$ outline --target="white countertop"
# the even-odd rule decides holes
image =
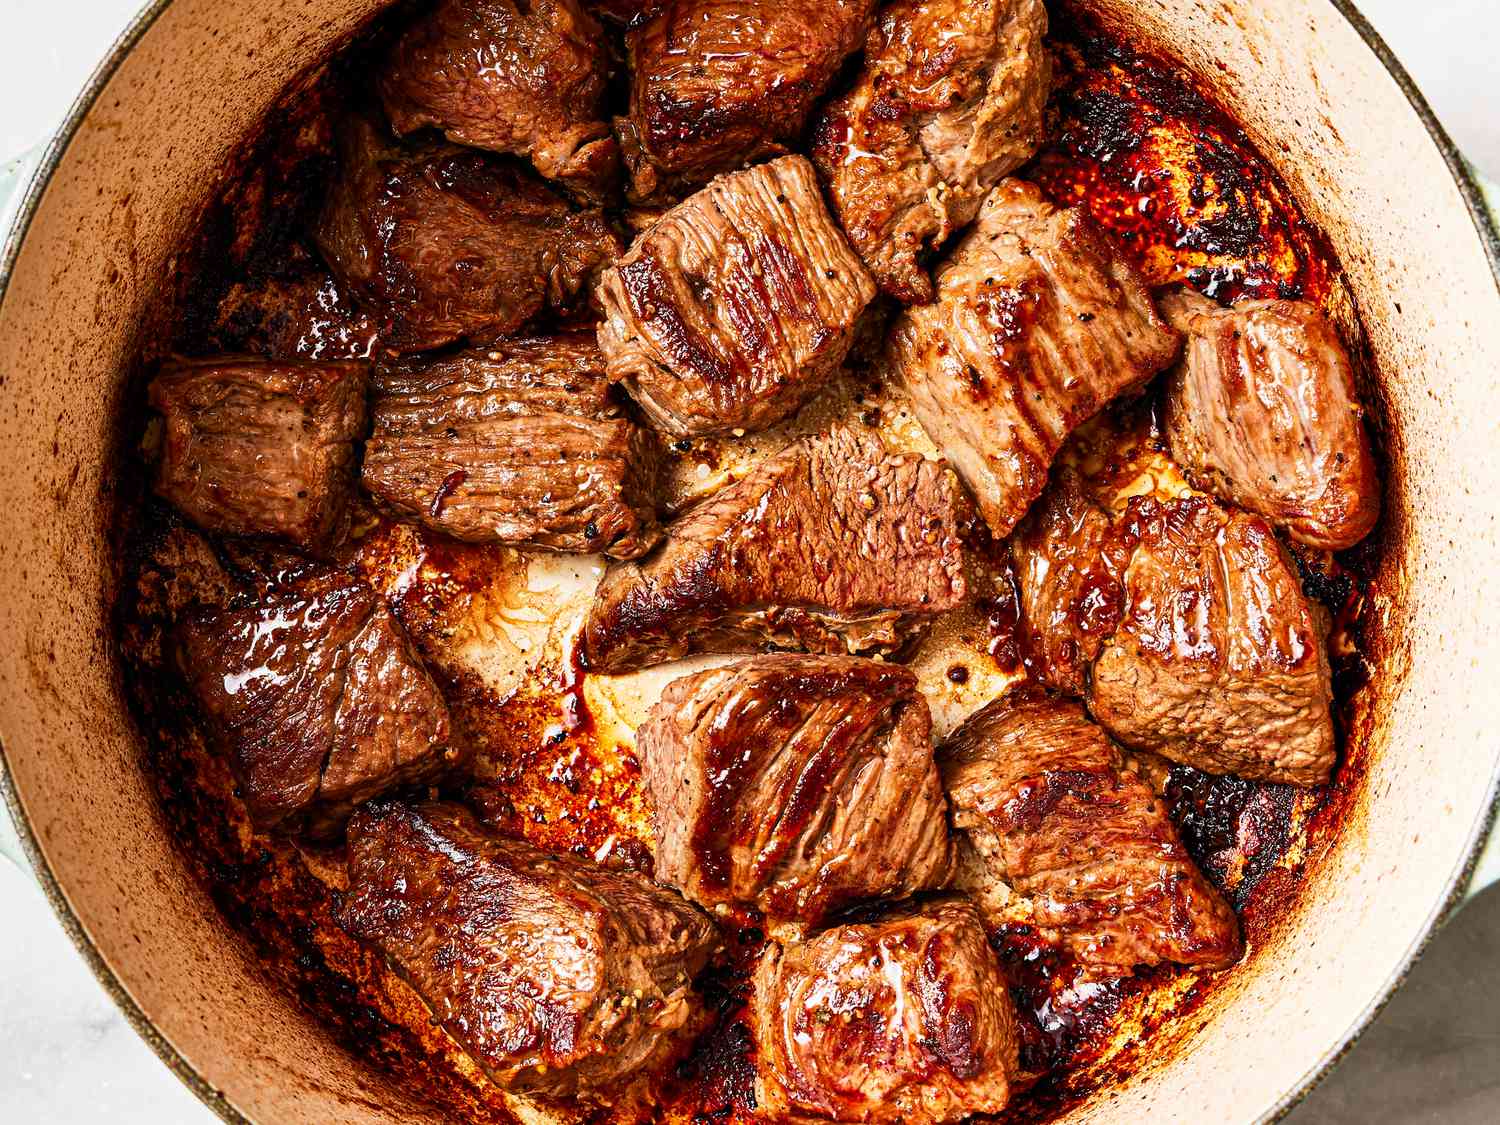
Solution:
[[[110,1122],[114,1125],[205,1123],[215,1120],[136,1037],[78,957],[30,878],[0,861],[0,1122]],[[1297,1125],[1331,1122],[1428,1122],[1465,1125],[1500,1119],[1500,894],[1490,892],[1442,934],[1395,1001],[1335,1074],[1292,1116]],[[1500,179],[1500,0],[1365,0],[1359,5],[1410,71],[1459,145],[1481,169]],[[0,0],[0,160],[45,140],[87,77],[140,5],[139,0]]]

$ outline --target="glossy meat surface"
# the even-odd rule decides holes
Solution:
[[[354,490],[355,443],[364,433],[366,366],[361,363],[278,363],[226,356],[212,360],[176,361],[166,364],[147,389],[150,405],[164,417],[164,429],[154,483],[155,491],[203,529],[231,534],[274,536],[315,554],[332,547],[347,531],[349,502]]]
[[[380,950],[430,1007],[436,1020],[493,1080],[505,1088],[562,1096],[580,1094],[608,1100],[612,1088],[665,1062],[702,1023],[701,1003],[691,985],[718,940],[709,920],[675,894],[632,873],[606,870],[574,857],[549,855],[521,841],[492,836],[463,807],[441,803],[379,804],[360,811],[349,826],[350,890],[337,917],[344,929]]]
[[[850,346],[856,319],[875,294],[873,282],[825,209],[811,166],[801,157],[787,157],[718,179],[668,213],[637,238],[626,255],[603,273],[597,293],[606,318],[598,330],[610,377],[621,381],[658,427],[679,436],[761,429],[790,415],[839,368]]]
[[[637,733],[636,745],[651,798],[656,832],[655,877],[709,908],[723,902],[752,906],[773,920],[814,923],[859,900],[902,897],[947,883],[954,857],[947,829],[946,804],[932,754],[930,713],[910,671],[862,658],[770,654],[674,680]]]
[[[1336,550],[1351,547],[1369,533],[1379,515],[1380,487],[1374,457],[1363,426],[1347,354],[1326,317],[1309,301],[1243,299],[1228,310],[1186,289],[1165,297],[1162,311],[1188,339],[1184,357],[1167,382],[1164,419],[1174,456],[1198,485],[1285,528],[1293,538],[1317,548]]]
[[[1043,940],[1076,956],[1086,967],[1107,974],[1127,973],[1137,966],[1169,962],[1214,967],[1230,964],[1240,956],[1240,936],[1234,912],[1191,861],[1165,808],[1145,780],[1126,766],[1122,753],[1076,703],[1025,691],[1003,697],[969,718],[940,750],[940,764],[962,842],[959,884],[981,906],[991,924],[1031,925]]]
[[[355,116],[341,126],[339,175],[331,186],[315,231],[318,246],[339,280],[371,309],[380,326],[382,345],[400,352],[426,350],[465,339],[486,340],[515,332],[546,306],[566,307],[598,267],[619,253],[620,242],[599,211],[573,211],[564,199],[520,167],[500,159],[450,147],[400,148],[387,141],[369,120]]]
[[[320,836],[336,830],[355,805],[393,787],[434,781],[458,762],[447,706],[405,633],[379,594],[363,583],[337,572],[315,574],[249,608],[202,612],[187,619],[177,632],[176,651],[180,670],[195,699],[209,740],[234,771],[252,821],[260,828],[306,828]]]
[[[619,172],[618,147],[602,115],[610,68],[607,45],[601,25],[574,0],[440,0],[409,26],[391,49],[377,83],[386,114],[399,134],[435,126],[455,143],[529,158],[542,175],[589,197],[601,197]]]
[[[965,900],[949,897],[889,914],[877,922],[837,926],[800,943],[769,947],[755,969],[752,1017],[758,1061],[757,1104],[769,1120],[941,1125],[1006,1108],[1019,1066],[1016,1018],[1007,984],[973,907]]]
[[[363,484],[382,504],[424,525],[466,541],[529,544],[562,551],[599,552],[631,558],[648,550],[658,538],[653,492],[661,453],[653,436],[625,417],[609,395],[602,359],[591,333],[570,333],[555,337],[512,340],[430,361],[410,360],[381,363],[373,380],[373,433],[365,448]]]
[[[693,652],[751,652],[770,646],[826,653],[887,654],[901,649],[931,617],[961,604],[965,588],[957,529],[957,497],[946,466],[910,454],[888,455],[876,437],[840,429],[796,444],[693,508],[666,529],[666,541],[642,561],[615,564],[605,573],[580,638],[584,660],[593,672],[617,672],[679,658]]]
[[[1176,357],[1180,340],[1158,315],[1140,276],[1077,209],[1057,210],[1031,185],[1009,178],[989,193],[977,222],[938,271],[936,302],[908,309],[897,322],[889,339],[887,365],[910,393],[918,418],[969,487],[994,535],[1006,536],[1043,490],[1052,461],[1068,434],[1116,398],[1137,392]]]
[[[1043,0],[898,0],[882,8],[866,43],[864,67],[851,90],[832,101],[821,113],[814,133],[812,153],[846,233],[885,292],[907,303],[931,301],[934,289],[921,259],[976,216],[986,191],[1032,156],[1043,138],[1052,62],[1042,42],[1048,24]]]

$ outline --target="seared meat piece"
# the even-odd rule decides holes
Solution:
[[[1118,396],[1134,393],[1177,356],[1179,337],[1158,316],[1139,273],[1112,249],[1081,209],[1055,210],[1032,185],[1012,179],[999,184],[987,197],[977,223],[938,272],[936,303],[907,309],[890,337],[888,363],[910,393],[918,418],[972,490],[994,535],[1006,536],[1044,488],[1050,463],[1068,434]]]
[[[547,304],[566,305],[598,266],[619,254],[620,242],[598,211],[573,212],[562,198],[514,164],[478,153],[440,147],[408,152],[386,143],[368,120],[353,117],[342,128],[341,171],[327,198],[316,231],[318,245],[339,279],[379,315],[383,345],[398,351],[425,350],[465,338],[486,339],[513,333]]]
[[[364,583],[336,572],[317,573],[249,608],[202,613],[184,620],[177,637],[178,665],[196,700],[210,740],[233,768],[252,821],[260,828],[295,828],[302,823],[319,836],[337,829],[355,805],[395,786],[430,782],[449,770],[459,755],[452,741],[447,704],[381,596]]]
[[[931,301],[934,289],[919,259],[975,217],[987,190],[1030,158],[1044,137],[1044,112],[1050,88],[1051,58],[1042,43],[1048,18],[1042,0],[898,0],[882,9],[866,44],[864,68],[852,89],[829,104],[815,127],[812,152],[845,231],[884,291],[907,303]]]
[[[934,1125],[1004,1110],[1020,1065],[1016,1018],[1007,983],[973,906],[961,899],[949,897],[890,914],[875,923],[838,926],[797,945],[768,947],[755,969],[751,1017],[758,1058],[757,1107],[773,1121],[826,1121]]]
[[[843,61],[864,39],[875,0],[789,0],[777,4],[754,0],[665,0],[652,17],[627,34],[631,73],[630,116],[617,123],[632,182],[631,197],[638,202],[657,201],[681,188],[695,185],[781,149],[779,143],[800,135],[813,103],[834,79]]]
[[[1066,693],[1082,696],[1086,683],[1086,669],[1118,626],[1125,606],[1122,574],[1134,545],[1115,517],[1088,494],[1072,468],[1055,469],[1045,493],[1017,527],[1009,542],[1024,625],[1023,638],[1032,672],[1044,683]]]
[[[801,157],[788,157],[719,179],[669,212],[635,240],[626,256],[604,272],[597,293],[606,315],[598,334],[611,377],[622,381],[658,426],[674,434],[702,434],[763,428],[793,413],[841,364],[851,344],[855,320],[875,294],[874,284],[825,209],[811,166]]]
[[[1375,461],[1361,419],[1348,358],[1332,327],[1314,305],[1305,301],[1245,300],[1228,309],[1185,289],[1166,298],[1162,311],[1187,337],[1186,355],[1169,380],[1165,397],[1165,422],[1173,454],[1197,485],[1287,528],[1291,537],[1318,548],[1337,550],[1352,546],[1370,532],[1379,514],[1379,485]]]
[[[771,654],[674,680],[637,733],[637,747],[652,803],[656,829],[655,876],[706,907],[725,902],[753,906],[773,920],[815,923],[852,902],[883,897],[899,898],[946,883],[953,863],[943,792],[932,756],[930,712],[911,672],[901,667],[853,657]]]
[[[311,268],[231,285],[213,310],[212,320],[200,329],[206,353],[254,353],[276,361],[331,361],[368,359],[376,344],[376,328],[370,317],[359,312],[330,273]]]
[[[631,873],[605,870],[570,856],[550,856],[526,843],[488,835],[465,808],[440,802],[410,806],[387,803],[361,809],[349,825],[349,892],[337,915],[348,932],[379,949],[431,1008],[437,1021],[495,1082],[508,1089],[558,1096],[596,1094],[664,1061],[703,1021],[691,980],[706,962],[717,938],[709,920],[675,894]]]
[[[1224,509],[1206,497],[1196,496],[1165,503],[1145,497],[1131,501],[1128,531],[1138,544],[1125,571],[1125,611],[1120,627],[1103,648],[1093,668],[1089,704],[1095,719],[1128,747],[1148,750],[1212,773],[1232,773],[1248,779],[1310,786],[1328,781],[1336,751],[1329,710],[1330,680],[1324,645],[1326,623],[1305,598],[1296,571],[1267,524],[1258,517]]]
[[[945,465],[910,455],[888,456],[876,438],[840,428],[821,438],[803,440],[697,506],[667,528],[667,540],[646,560],[612,565],[603,578],[583,630],[582,651],[588,666],[598,672],[620,672],[701,652],[745,652],[773,646],[829,653],[873,654],[897,652],[930,617],[960,605],[965,591],[954,488]]]
[[[348,502],[353,492],[354,443],[364,432],[366,366],[361,363],[271,363],[243,357],[168,363],[147,389],[150,405],[164,416],[164,433],[154,483],[155,491],[203,529],[225,533],[278,536],[314,554],[330,548],[348,529]]]
[[[602,552],[619,558],[645,553],[659,536],[652,495],[660,453],[653,436],[623,416],[609,397],[602,359],[591,333],[572,333],[556,337],[515,340],[433,361],[407,360],[380,365],[374,378],[373,434],[366,447],[363,469],[364,486],[381,502],[431,528],[470,542],[526,543],[562,551]]]
[[[389,54],[377,85],[387,114],[394,128],[403,135],[429,126],[440,128],[450,140],[466,145],[530,158],[542,175],[597,198],[619,171],[618,147],[602,114],[609,71],[608,48],[601,25],[574,0],[440,0],[408,27]]]
[[[1087,718],[1081,706],[1027,690],[998,699],[968,719],[938,753],[961,842],[960,886],[974,897],[993,925],[1019,922],[1103,973],[1127,974],[1136,966],[1168,962],[1217,967],[1236,961],[1242,948],[1235,914],[1190,859],[1165,808],[1108,737]]]

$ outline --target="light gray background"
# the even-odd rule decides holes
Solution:
[[[84,967],[29,879],[0,859],[0,1123],[111,1121],[118,1125],[204,1123],[214,1120],[137,1039]],[[1465,909],[1443,932],[1394,1001],[1343,1064],[1292,1116],[1294,1124],[1428,1122],[1446,1125],[1493,1125],[1500,1120],[1500,893],[1493,891]],[[1364,0],[1360,6],[1411,72],[1460,146],[1490,175],[1500,179],[1500,97],[1500,0]],[[141,0],[0,0],[0,163],[47,138],[90,73],[138,8]]]

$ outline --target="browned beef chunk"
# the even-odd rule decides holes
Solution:
[[[618,147],[602,114],[609,71],[608,48],[601,25],[574,0],[440,0],[407,28],[390,53],[377,86],[394,129],[404,134],[429,126],[440,128],[450,140],[466,145],[530,158],[542,175],[590,196],[599,196],[619,172]]]
[[[1051,60],[1041,41],[1048,27],[1043,0],[898,0],[882,9],[866,44],[864,68],[852,89],[829,104],[815,128],[812,152],[845,231],[884,291],[908,303],[931,301],[934,291],[920,258],[974,218],[988,189],[1031,157],[1044,136],[1044,112],[1050,88]]]
[[[840,428],[823,438],[805,439],[692,509],[668,528],[666,541],[644,561],[613,564],[601,582],[582,634],[583,656],[593,671],[619,672],[700,652],[750,652],[768,645],[829,653],[890,653],[901,649],[932,616],[959,606],[965,592],[954,488],[946,466],[911,455],[888,456],[876,438]]]
[[[991,924],[1029,925],[1043,938],[1102,972],[1129,973],[1136,966],[1167,962],[1218,967],[1236,961],[1242,948],[1235,914],[1190,860],[1165,808],[1145,781],[1125,764],[1122,753],[1077,704],[1026,691],[997,700],[969,718],[938,753],[961,841],[960,886],[977,900]]]
[[[1204,496],[1163,503],[1146,497],[1132,501],[1127,519],[1137,546],[1124,573],[1125,609],[1122,622],[1093,665],[1089,704],[1094,717],[1122,743],[1215,773],[1232,773],[1249,779],[1311,785],[1327,782],[1335,759],[1328,664],[1324,649],[1325,621],[1305,598],[1295,568],[1263,519],[1223,508]]]
[[[617,123],[636,201],[650,201],[780,150],[779,144],[800,135],[813,103],[833,80],[846,56],[859,47],[865,35],[874,0],[790,0],[777,4],[754,0],[666,0],[652,16],[627,35],[632,77],[629,117]]]
[[[637,735],[637,747],[654,809],[656,878],[706,906],[729,903],[753,906],[774,920],[813,923],[855,901],[886,897],[900,898],[947,882],[953,862],[943,791],[932,756],[930,712],[912,674],[904,668],[860,658],[770,654],[678,679],[670,684]]]
[[[1332,327],[1314,305],[1305,301],[1245,300],[1228,309],[1186,289],[1171,295],[1162,303],[1165,314],[1188,338],[1185,356],[1167,383],[1165,422],[1173,454],[1196,484],[1286,528],[1291,537],[1319,548],[1337,550],[1351,546],[1369,533],[1379,515],[1380,491],[1375,461],[1361,419],[1348,358]]]
[[[206,349],[218,353],[253,353],[278,361],[334,361],[368,359],[376,344],[376,327],[368,315],[360,313],[333,276],[320,268],[307,267],[280,275],[232,284],[216,305],[212,322],[204,326],[203,339]]]
[[[691,985],[716,943],[711,922],[674,893],[631,873],[604,870],[571,856],[550,856],[523,842],[489,835],[462,807],[434,802],[413,806],[386,803],[361,809],[349,825],[350,891],[338,912],[339,921],[352,935],[378,948],[431,1008],[437,1021],[495,1082],[509,1089],[561,1096],[597,1095],[666,1060],[702,1023],[701,1005]]]
[[[623,416],[610,397],[602,359],[591,332],[509,341],[431,361],[407,360],[379,365],[374,379],[373,434],[365,449],[363,484],[381,503],[431,528],[470,542],[502,542],[629,557],[644,553],[659,537],[652,494],[661,455],[653,436]]]
[[[164,434],[154,483],[155,491],[204,529],[233,534],[277,536],[315,554],[332,546],[348,529],[348,502],[353,492],[354,443],[364,430],[366,367],[359,363],[277,363],[241,358],[169,362],[150,385],[149,404],[164,416]]]
[[[932,304],[908,309],[897,322],[890,339],[888,364],[909,390],[919,420],[970,487],[994,535],[1007,535],[1045,486],[1049,466],[1068,434],[1118,396],[1134,393],[1177,356],[1178,335],[1159,318],[1138,271],[1116,253],[1080,209],[1056,210],[1035,187],[1011,178],[990,192],[976,224],[937,273],[937,300]]]
[[[371,308],[380,322],[383,344],[399,352],[430,349],[465,338],[483,340],[515,332],[546,305],[566,306],[597,267],[620,253],[620,242],[598,211],[573,212],[559,196],[515,164],[479,153],[444,147],[407,151],[387,143],[368,119],[351,118],[341,130],[341,170],[327,197],[316,231],[317,243],[339,280]]]
[[[756,967],[751,1015],[758,1060],[757,1107],[770,1120],[942,1125],[1005,1109],[1019,1066],[1019,1044],[1015,1013],[1006,982],[974,908],[962,899],[948,897],[896,912],[874,923],[837,926],[796,945],[769,946]]]
[[[319,573],[248,608],[203,613],[185,620],[178,633],[178,663],[199,707],[208,736],[236,774],[249,815],[259,828],[306,826],[320,836],[338,827],[355,805],[397,785],[426,783],[446,772],[458,758],[443,697],[383,599],[366,584],[338,573]]]
[[[810,165],[801,157],[788,157],[719,179],[666,214],[635,240],[626,256],[604,272],[597,292],[606,315],[598,336],[612,377],[622,382],[658,426],[674,434],[704,434],[765,427],[793,413],[840,366],[851,344],[856,319],[875,294],[873,282],[828,214]]]

